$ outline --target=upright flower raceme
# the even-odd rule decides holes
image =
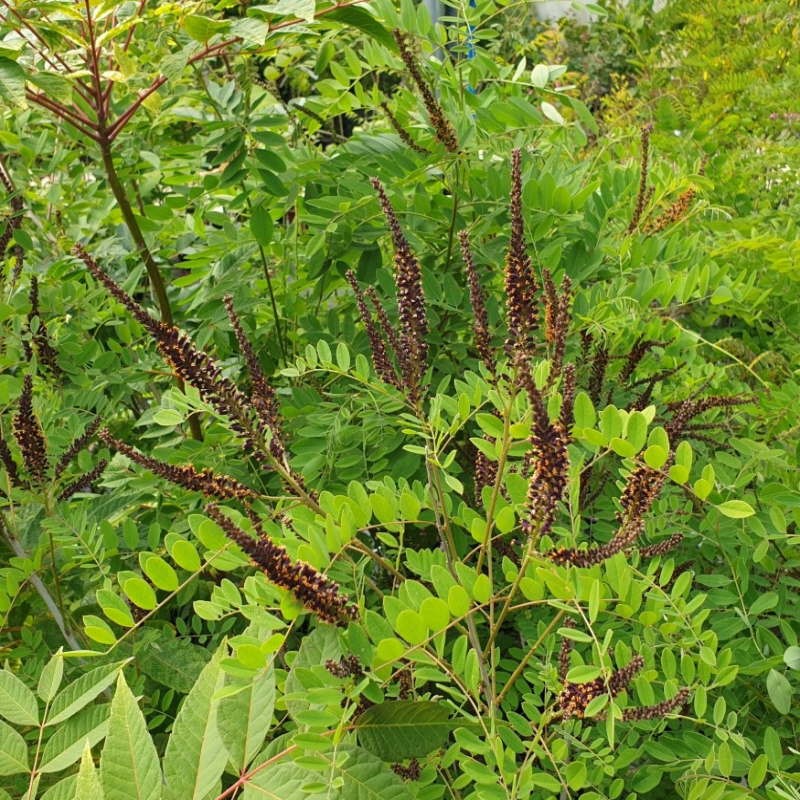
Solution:
[[[393,33],[401,57],[412,79],[416,85],[421,95],[437,140],[451,153],[455,153],[459,151],[458,139],[455,131],[428,83],[421,72],[408,35],[400,30],[395,29]]]
[[[227,516],[214,504],[206,506],[206,512],[222,529],[230,540],[237,544],[264,573],[271,582],[289,591],[307,608],[324,621],[338,625],[344,625],[358,617],[358,609],[340,592],[337,584],[305,562],[293,562],[286,550],[267,535],[256,516],[251,513],[250,518],[258,537],[254,539]]]
[[[428,324],[420,265],[403,233],[396,214],[379,180],[372,178],[372,184],[376,191],[391,233],[394,250],[394,268],[400,329],[399,342],[400,350],[396,354],[399,359],[402,385],[406,390],[412,403],[416,404],[421,397],[422,381],[427,365],[427,347]]]
[[[536,302],[537,285],[533,273],[532,264],[525,248],[522,203],[521,153],[518,148],[512,151],[510,207],[511,225],[511,235],[505,262],[505,285],[508,338],[506,342],[506,349],[510,356],[516,352],[529,353],[531,344],[530,339],[531,333],[538,325],[538,314]]]

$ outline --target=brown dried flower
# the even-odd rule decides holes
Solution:
[[[363,666],[358,658],[352,654],[340,657],[338,661],[330,659],[325,662],[325,667],[330,674],[340,678],[354,677],[359,678],[364,675],[364,671]]]
[[[409,394],[410,400],[415,403],[419,400],[422,380],[427,364],[427,343],[428,325],[420,265],[403,233],[395,212],[379,179],[373,178],[372,183],[389,226],[395,251],[394,263],[400,333],[400,349],[397,354],[400,361],[403,383]]]
[[[536,387],[527,367],[522,367],[519,371],[520,379],[527,392],[532,411],[531,454],[532,473],[529,481],[526,504],[526,515],[522,522],[522,531],[537,538],[549,533],[555,518],[557,506],[566,488],[569,468],[568,446],[570,437],[561,420],[550,422],[542,395]]]
[[[653,124],[647,124],[641,127],[641,152],[640,179],[636,202],[633,214],[629,225],[627,229],[627,233],[633,233],[638,227],[646,203],[648,188],[647,186],[648,178],[650,135],[653,129]]]
[[[0,462],[5,468],[11,486],[21,488],[27,485],[25,481],[20,477],[17,465],[4,438],[0,434]]]
[[[422,154],[429,154],[428,150],[414,141],[406,129],[400,123],[390,108],[386,101],[382,101],[380,105],[387,117],[391,126],[406,145],[416,152]]]
[[[687,687],[682,687],[673,698],[661,702],[655,705],[635,708],[628,708],[623,711],[623,721],[639,721],[652,720],[665,717],[669,714],[681,709],[688,701],[690,694],[690,689]]]
[[[266,533],[257,517],[251,511],[250,516],[258,537],[254,539],[238,526],[215,505],[206,505],[206,512],[223,530],[228,537],[239,546],[264,573],[271,582],[291,592],[306,608],[314,613],[323,621],[338,625],[346,625],[349,621],[358,618],[358,609],[341,593],[337,584],[305,562],[293,562],[285,548],[273,541]]]
[[[27,326],[39,361],[53,376],[57,377],[63,373],[57,362],[57,354],[50,341],[46,327],[40,315],[38,281],[34,275],[31,279],[29,297],[30,309],[27,316]]]
[[[416,758],[412,758],[407,765],[396,763],[391,765],[392,770],[405,781],[415,781],[419,780],[421,773],[421,768],[419,762]]]
[[[647,222],[643,229],[646,234],[653,234],[662,231],[669,226],[676,223],[685,217],[696,194],[696,189],[690,187],[680,195],[676,201],[672,204],[656,218]]]
[[[253,499],[258,496],[254,491],[230,476],[215,474],[210,469],[197,470],[193,465],[172,465],[146,455],[135,448],[113,437],[108,430],[104,429],[98,435],[104,443],[160,477],[191,491],[199,492],[209,497],[220,499],[236,499],[244,501]]]
[[[250,341],[246,335],[233,305],[233,298],[227,294],[224,298],[225,308],[234,331],[240,351],[244,357],[250,377],[251,383],[250,403],[257,413],[264,427],[268,429],[271,435],[270,444],[270,450],[275,458],[281,460],[285,458],[286,449],[284,444],[280,414],[276,393],[264,374],[258,359]]]
[[[570,655],[574,646],[573,640],[565,636],[561,640],[558,659],[558,673],[561,680],[564,681],[569,670],[570,660]],[[572,617],[568,617],[564,620],[563,627],[568,628],[575,628],[575,622]]]
[[[508,335],[506,349],[510,356],[515,350],[527,354],[530,349],[530,335],[539,323],[535,300],[537,289],[530,258],[525,249],[522,204],[521,151],[515,148],[512,152],[511,171],[510,212],[511,220],[511,235],[505,262],[505,285]]]
[[[591,367],[591,371],[588,386],[588,394],[594,403],[599,403],[605,380],[606,371],[609,360],[609,353],[608,349],[604,343],[600,342],[595,345]]]
[[[680,545],[684,538],[681,533],[675,533],[663,540],[654,544],[639,548],[640,556],[644,559],[648,559],[664,555],[670,552]]]
[[[70,498],[76,493],[90,490],[92,486],[99,478],[108,464],[107,459],[101,459],[95,467],[72,482],[62,490],[58,496],[58,501],[64,501]]]
[[[59,459],[54,470],[54,477],[60,478],[73,459],[85,448],[98,430],[102,419],[98,416],[93,419],[86,428],[83,433],[76,437]]]
[[[451,153],[457,153],[459,149],[458,139],[453,127],[435,96],[430,86],[422,74],[407,34],[395,28],[393,32],[402,59],[421,95],[437,140]]]
[[[627,688],[633,678],[644,667],[644,660],[640,655],[636,655],[626,667],[614,671],[606,682],[602,677],[586,683],[566,683],[557,700],[557,705],[565,719],[572,717],[583,718],[587,707],[592,700],[604,694],[615,697]]]
[[[482,361],[492,376],[496,374],[495,354],[492,346],[485,295],[478,276],[471,250],[468,231],[459,231],[459,238],[462,256],[465,266],[473,315],[473,329],[476,348]]]

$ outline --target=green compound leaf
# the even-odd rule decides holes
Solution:
[[[115,694],[112,702],[109,728],[101,758],[100,773],[106,800],[160,800],[162,779],[156,750],[147,728],[145,719],[121,671],[118,675]]]
[[[97,667],[74,681],[67,686],[55,697],[50,710],[50,715],[47,721],[47,726],[55,725],[69,718],[87,705],[114,681],[117,673],[129,660],[125,660],[108,665]]]
[[[755,513],[754,509],[746,502],[739,500],[730,500],[718,505],[717,509],[726,517],[737,519],[750,517]]]
[[[19,725],[37,725],[39,721],[37,700],[32,691],[10,671],[3,669],[0,673],[0,716],[12,723]]]
[[[53,699],[61,683],[63,676],[63,658],[62,656],[63,648],[59,648],[42,670],[39,680],[37,690],[38,695],[43,701],[48,702]]]
[[[450,709],[443,703],[428,701],[416,701],[400,700],[381,703],[371,707],[356,719],[355,726],[359,742],[363,748],[385,761],[395,762],[404,759],[424,756],[444,745],[450,733],[459,723],[450,719]]]
[[[12,775],[27,772],[29,768],[27,748],[25,741],[17,731],[0,721],[0,775]]]
[[[784,675],[772,668],[768,674],[766,683],[769,696],[773,704],[780,714],[788,714],[791,708],[791,703],[793,691],[790,683]]]
[[[263,743],[271,724],[275,698],[275,686],[274,671],[271,664],[254,676],[252,682],[236,694],[223,698],[220,704],[218,714],[218,726],[220,735],[229,755],[231,763],[239,773],[255,758]],[[233,685],[229,677],[226,686]]]
[[[74,800],[105,800],[105,796],[102,789],[99,776],[94,764],[89,743],[87,742],[84,748],[75,786]]]
[[[180,708],[167,744],[163,762],[165,783],[164,800],[203,800],[216,785],[228,761],[228,755],[217,727],[218,701],[215,696],[222,685],[223,675],[220,664],[227,647],[224,643],[203,670]]]

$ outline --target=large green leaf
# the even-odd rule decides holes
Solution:
[[[42,670],[38,684],[37,692],[40,698],[46,702],[52,701],[62,681],[64,664],[63,659],[63,648],[59,648]]]
[[[367,750],[385,761],[399,761],[405,759],[424,756],[442,746],[457,723],[449,719],[450,710],[443,702],[399,700],[381,703],[371,707],[357,718],[355,726],[360,744]]]
[[[203,670],[191,691],[184,700],[176,718],[166,749],[163,762],[165,783],[164,800],[202,800],[217,783],[228,761],[228,755],[217,727],[218,702],[214,696],[222,684],[224,676],[219,665],[227,646],[223,644]]]
[[[0,57],[0,97],[11,106],[21,106],[25,104],[25,74],[21,66],[11,59],[4,57]]]
[[[352,6],[337,9],[326,15],[326,21],[334,20],[362,31],[384,46],[392,50],[396,50],[397,46],[391,33],[376,19],[366,9]]]
[[[209,652],[187,641],[168,635],[153,637],[137,653],[137,665],[144,674],[161,684],[184,694],[188,693],[208,660]]]
[[[117,686],[111,708],[110,729],[103,749],[100,766],[101,780],[107,800],[159,800],[161,796],[161,774],[157,752],[148,731],[144,716],[126,682],[123,673],[119,672]]]
[[[250,763],[262,746],[271,723],[275,698],[274,668],[270,665],[254,676],[250,685],[236,694],[223,698],[218,711],[218,723],[219,731],[230,758],[231,763],[238,773]]]
[[[41,755],[41,771],[45,773],[58,772],[73,764],[80,758],[86,742],[92,747],[107,735],[109,723],[109,705],[105,704],[96,704],[82,710],[69,719],[60,724],[44,746]]]
[[[83,753],[75,787],[74,800],[104,800],[104,796],[98,773],[93,762],[90,745],[86,743]]]
[[[281,753],[291,748],[291,736],[285,736],[271,744],[258,760],[262,763],[272,759],[277,759],[246,784],[243,800],[409,800],[414,796],[406,785],[384,764],[375,756],[358,747],[346,745],[330,751],[314,754],[322,762],[328,762],[324,771],[314,771],[291,760],[293,753],[288,751],[282,758]],[[316,791],[309,791],[306,787],[310,784],[319,784],[321,780],[327,785]]]
[[[322,625],[304,638],[297,656],[293,663],[285,685],[285,693],[297,697],[287,698],[286,705],[289,713],[293,716],[299,712],[312,708],[321,709],[324,705],[311,703],[305,699],[298,699],[308,691],[300,677],[302,671],[315,667],[323,668],[326,661],[330,659],[337,660],[343,653],[339,642],[337,630],[331,625]]]
[[[117,673],[127,662],[127,660],[98,667],[88,672],[65,687],[55,698],[52,704],[46,725],[50,726],[63,722],[88,704],[113,682]]]
[[[38,725],[39,721],[38,712],[38,707],[35,695],[27,686],[8,670],[4,669],[0,671],[0,716],[17,725]]]
[[[0,722],[0,775],[10,775],[28,772],[28,764],[27,747],[25,741],[18,732],[5,723]]]

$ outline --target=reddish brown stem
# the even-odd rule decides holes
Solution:
[[[87,119],[83,122],[82,115],[66,107],[44,95],[26,90],[26,98],[48,110],[56,116],[71,125],[85,135],[99,143],[99,137],[92,122]]]

